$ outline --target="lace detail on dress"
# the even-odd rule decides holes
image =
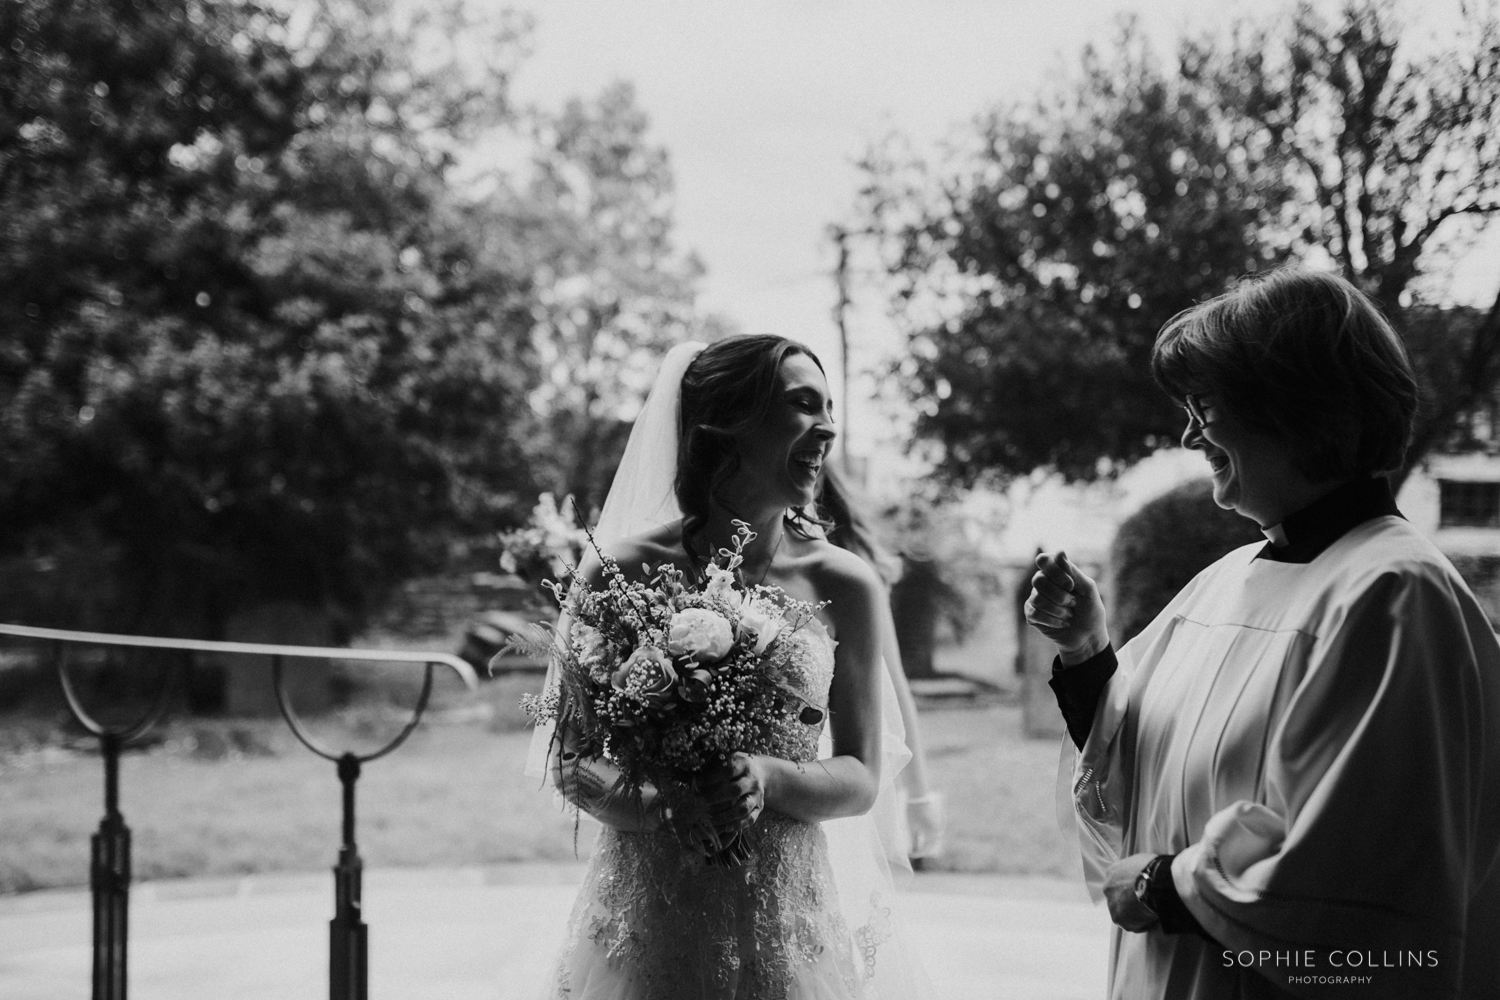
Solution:
[[[872,962],[879,932],[863,927],[857,943],[841,917],[823,828],[768,811],[746,835],[750,857],[737,868],[710,867],[697,855],[681,849],[670,832],[628,833],[603,827],[569,925],[568,939],[552,988],[552,996],[580,1000],[844,1000],[860,997],[867,974],[858,961]],[[833,642],[815,619],[787,637],[793,645],[788,681],[824,705],[833,672]],[[761,752],[800,762],[815,760],[822,727],[791,720],[781,726]]]
[[[863,979],[872,980],[876,974],[877,958],[880,946],[891,939],[893,935],[891,916],[891,908],[878,892],[872,894],[869,901],[870,921],[855,931],[854,936],[863,964]]]
[[[825,706],[834,670],[834,651],[837,643],[829,637],[825,627],[814,617],[784,639],[790,648],[787,680],[790,686],[803,693],[810,702]],[[794,718],[773,733],[767,746],[756,751],[787,760],[807,762],[818,758],[819,741],[826,719],[826,711],[823,720],[813,725],[803,724]]]

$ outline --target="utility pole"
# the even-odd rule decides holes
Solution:
[[[852,477],[853,473],[849,460],[850,404],[850,347],[846,315],[851,302],[849,294],[848,277],[850,252],[849,241],[851,234],[847,228],[836,223],[829,226],[829,234],[835,245],[838,255],[834,274],[838,296],[833,315],[839,333],[841,356],[842,411],[840,441],[840,455],[844,473]]]

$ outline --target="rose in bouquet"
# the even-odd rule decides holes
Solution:
[[[649,569],[647,580],[628,581],[617,563],[600,552],[604,570],[601,586],[591,587],[574,573],[571,588],[550,587],[566,610],[562,633],[544,626],[515,642],[514,649],[553,656],[555,683],[541,696],[528,696],[522,703],[534,720],[556,722],[558,741],[566,727],[575,739],[575,764],[600,757],[613,763],[621,773],[618,790],[640,802],[645,787],[654,787],[665,810],[690,816],[695,803],[694,781],[709,770],[726,765],[734,753],[767,752],[779,727],[791,724],[816,725],[824,718],[824,708],[811,700],[791,681],[789,636],[812,619],[819,607],[790,598],[777,587],[747,587],[738,574],[744,546],[755,537],[747,524],[735,521],[737,532],[730,548],[722,549],[697,582],[669,564]],[[741,856],[742,843],[729,843],[710,860],[730,863]]]

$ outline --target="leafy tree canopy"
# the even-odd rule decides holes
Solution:
[[[1051,468],[1074,480],[1109,474],[1179,437],[1183,418],[1150,381],[1148,359],[1155,334],[1169,317],[1253,271],[1294,258],[1337,268],[1377,298],[1407,339],[1427,391],[1412,461],[1448,437],[1457,420],[1493,389],[1500,333],[1500,302],[1477,322],[1433,324],[1419,279],[1436,250],[1465,235],[1461,223],[1500,213],[1500,29],[1492,15],[1471,14],[1461,49],[1425,58],[1399,53],[1400,25],[1390,4],[1362,2],[1327,23],[1306,5],[1274,24],[1241,26],[1229,39],[1188,39],[1165,68],[1129,20],[1111,50],[1086,49],[1080,72],[1029,105],[1001,105],[980,116],[952,161],[936,167],[883,148],[867,157],[862,230],[879,237],[895,314],[910,335],[911,351],[898,372],[920,412],[916,433],[937,446],[939,471],[958,484]]]
[[[503,210],[543,279],[533,311],[543,378],[531,398],[547,424],[530,455],[533,471],[559,495],[570,493],[583,513],[602,504],[640,401],[648,390],[662,352],[689,336],[712,340],[728,331],[721,322],[694,309],[694,290],[704,268],[695,256],[675,249],[670,223],[674,183],[666,151],[647,142],[647,119],[635,103],[633,87],[622,83],[609,88],[594,102],[570,101],[560,114],[533,122],[533,154],[528,177]]]
[[[478,198],[452,179],[456,152],[486,130],[523,127],[507,85],[521,55],[526,26],[511,18],[475,25],[450,8],[405,18],[384,0],[327,0],[291,14],[259,0],[217,4],[185,0],[16,0],[0,13],[0,442],[0,556],[40,566],[74,565],[73,581],[100,585],[36,614],[71,624],[213,632],[232,609],[270,598],[330,604],[357,615],[391,582],[438,562],[452,537],[493,528],[527,509],[539,486],[530,467],[557,406],[536,396],[551,374],[546,321],[565,269],[553,245],[607,243],[616,255],[575,265],[591,288],[600,270],[638,251],[649,273],[671,214],[656,197],[663,181],[605,169],[622,204],[644,191],[641,211],[611,232],[598,214],[564,221],[562,192],[534,202],[507,187]],[[568,111],[555,127],[574,136],[556,161],[587,165],[590,142],[628,159],[644,156],[643,122],[627,91]],[[455,38],[488,30],[487,60],[456,56]],[[687,312],[692,271],[666,297]]]

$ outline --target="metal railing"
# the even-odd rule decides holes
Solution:
[[[119,759],[122,750],[148,733],[167,711],[183,663],[192,652],[270,656],[273,682],[278,708],[298,740],[314,753],[336,764],[342,790],[342,840],[335,868],[335,914],[330,923],[329,1000],[366,1000],[368,993],[368,929],[362,919],[362,864],[355,837],[355,788],[362,766],[392,752],[415,730],[427,706],[436,666],[450,667],[471,691],[478,687],[473,667],[459,657],[445,653],[203,641],[75,631],[0,624],[0,635],[48,642],[70,712],[85,730],[98,739],[104,763],[104,816],[91,841],[90,885],[93,905],[92,1000],[125,1000],[127,993],[128,902],[131,877],[131,834],[119,807]],[[311,737],[296,712],[285,682],[284,660],[288,658],[332,659],[425,664],[424,682],[410,718],[398,734],[379,749],[363,755],[326,749]],[[68,650],[75,645],[125,647],[182,653],[171,660],[147,709],[131,723],[107,727],[87,710],[68,669]]]

